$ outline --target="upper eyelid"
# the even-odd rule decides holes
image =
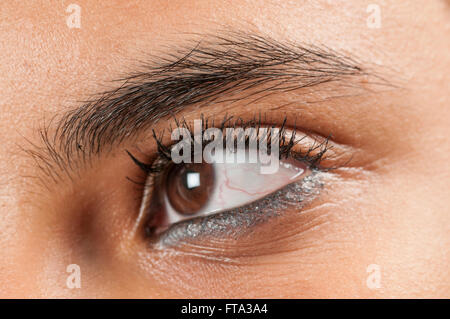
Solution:
[[[187,121],[180,122],[175,117],[176,128],[187,129],[192,142],[195,140],[194,135],[200,133],[203,137],[206,130],[211,128],[218,129],[223,133],[223,145],[226,146],[226,130],[230,128],[252,128],[256,129],[255,133],[250,133],[249,139],[258,138],[262,128],[278,128],[278,135],[280,144],[283,148],[279,156],[290,153],[292,148],[306,140],[308,145],[302,150],[305,159],[309,158],[315,162],[310,164],[313,168],[320,163],[325,153],[333,148],[330,142],[331,134],[327,137],[313,137],[296,128],[290,128],[286,118],[280,123],[271,122],[264,119],[255,117],[247,121],[240,117],[233,121],[233,117],[226,117],[216,126],[214,119],[210,121],[202,115],[202,122],[201,132],[194,132],[191,126]],[[150,154],[140,151],[146,157],[147,161],[143,162],[139,160],[127,150],[126,151],[133,162],[143,171],[147,173],[151,173],[153,169],[152,164],[158,153],[165,159],[171,161],[171,147],[179,141],[164,141],[163,136],[164,138],[165,128],[160,135],[153,130],[153,138],[156,142],[157,151]],[[202,148],[211,141],[202,140]]]
[[[64,115],[56,124],[55,128],[41,133],[42,146],[36,159],[50,172],[54,169],[64,170],[69,175],[72,168],[80,166],[80,157],[85,161],[93,155],[98,155],[105,149],[105,145],[117,144],[135,135],[138,131],[149,127],[158,117],[169,114],[172,106],[177,106],[171,111],[177,111],[189,105],[242,91],[271,83],[270,87],[281,92],[304,86],[314,86],[341,78],[366,75],[362,68],[352,58],[325,48],[287,44],[259,36],[238,33],[226,38],[214,38],[204,47],[196,46],[186,54],[163,64],[151,66],[145,71],[125,78],[119,88],[103,94],[98,98]]]

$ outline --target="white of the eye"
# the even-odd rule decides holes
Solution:
[[[200,186],[200,174],[197,172],[191,172],[187,173],[187,178],[186,185],[188,189],[192,189],[196,187]]]
[[[213,164],[215,177],[214,188],[211,193],[208,202],[204,208],[196,214],[190,216],[205,216],[220,212],[225,211],[248,204],[264,197],[291,183],[301,179],[306,170],[306,165],[294,165],[290,160],[281,160],[279,170],[274,174],[261,174],[261,163],[239,163],[227,161]],[[170,224],[186,219],[186,217],[179,214],[172,208],[166,197],[166,210],[168,222]],[[191,185],[188,176],[187,186]],[[192,185],[196,185],[193,180]],[[200,178],[198,175],[198,183]]]
[[[295,166],[287,162],[281,161],[280,166],[277,173],[268,175],[261,174],[260,163],[253,164],[249,163],[237,164],[224,163],[214,164],[215,180],[215,186],[208,203],[201,213],[205,214],[222,211],[241,206],[257,200],[291,183],[304,174],[305,168]]]

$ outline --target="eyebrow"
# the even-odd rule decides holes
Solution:
[[[65,172],[70,176],[71,171],[94,156],[123,142],[150,128],[156,121],[167,116],[171,116],[192,105],[206,106],[227,101],[237,101],[253,96],[289,91],[316,86],[324,83],[339,81],[343,83],[350,77],[367,75],[367,73],[354,58],[324,47],[283,43],[270,38],[252,34],[234,33],[226,37],[211,36],[192,45],[190,49],[176,49],[152,62],[145,63],[139,70],[115,81],[120,84],[117,88],[97,95],[77,108],[62,115],[56,123],[52,122],[40,130],[40,144],[26,151],[36,160],[39,167],[56,181],[61,174],[57,171]]]

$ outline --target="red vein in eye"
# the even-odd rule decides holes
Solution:
[[[224,173],[225,177],[226,175],[225,184],[229,189],[234,190],[240,191],[248,195],[254,196],[255,195],[265,195],[266,193],[266,191],[252,193],[247,191],[243,189],[241,189],[237,187],[231,186],[231,182],[227,174],[226,170],[223,171],[225,171]],[[222,189],[222,184],[221,187]]]

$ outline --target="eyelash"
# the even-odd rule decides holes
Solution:
[[[287,119],[285,117],[279,128],[279,159],[286,159],[292,157],[307,164],[310,169],[317,170],[324,169],[320,164],[326,152],[331,148],[328,144],[329,136],[322,142],[314,142],[305,152],[297,151],[293,151],[293,147],[306,137],[306,135],[296,140],[297,132],[296,128],[291,130],[287,137],[286,124]],[[157,146],[157,154],[145,155],[146,158],[153,159],[147,163],[138,160],[131,152],[126,151],[132,160],[147,176],[154,177],[158,177],[171,162],[171,152],[170,147],[179,141],[174,141],[169,145],[164,144],[163,139],[164,135],[164,131],[158,135],[153,129],[153,138]],[[210,122],[201,115],[201,119],[203,124],[201,134],[209,128],[219,128],[222,132],[227,128],[234,128],[239,127],[244,129],[249,128],[255,128],[257,133],[246,138],[245,145],[249,145],[258,139],[260,130],[264,126],[261,118],[245,121],[241,118],[237,118],[232,123],[233,117],[227,117],[222,120],[219,126],[216,127],[214,121]],[[179,121],[175,119],[176,126],[175,129],[179,128],[188,130],[191,136],[192,143],[194,143],[194,132],[192,127],[185,120]],[[203,140],[202,147],[206,147],[210,141]],[[223,143],[225,146],[227,136],[223,133]],[[273,125],[267,128],[276,128],[277,126]],[[268,143],[270,147],[270,136],[268,136]],[[238,142],[236,136],[234,142]],[[173,127],[169,127],[171,132]]]
[[[242,118],[225,117],[217,127],[214,122],[206,120],[201,115],[202,125],[202,137],[204,131],[209,128],[219,128],[222,132],[227,128],[255,128],[258,133],[245,138],[245,146],[259,138],[259,129],[263,127],[272,128],[279,128],[279,159],[286,159],[291,158],[305,163],[312,173],[300,182],[291,184],[273,193],[269,194],[257,201],[228,211],[208,216],[198,217],[175,224],[172,231],[164,232],[161,242],[170,244],[186,238],[194,238],[201,234],[225,233],[229,235],[236,230],[224,225],[239,224],[243,223],[248,227],[262,220],[262,215],[267,218],[277,214],[276,212],[294,203],[303,203],[313,195],[317,194],[316,190],[323,186],[319,179],[315,178],[318,172],[324,171],[328,169],[321,166],[321,162],[324,158],[325,153],[331,148],[328,143],[328,138],[320,142],[316,141],[304,152],[293,149],[296,144],[307,137],[297,138],[297,129],[289,130],[289,137],[286,130],[286,118],[278,125],[265,126],[260,117],[245,122]],[[165,171],[172,162],[171,157],[171,148],[177,141],[167,144],[163,143],[164,131],[158,134],[153,130],[153,138],[157,146],[157,151],[153,154],[146,156],[150,160],[146,162],[139,161],[131,152],[127,152],[134,164],[138,166],[144,173],[143,180],[133,182],[141,186],[142,193],[148,188],[153,187],[153,183],[147,181],[156,181],[163,177]],[[194,143],[194,130],[185,120],[179,121],[175,119],[176,128],[186,128],[190,133],[192,143]],[[261,212],[265,209],[265,214],[254,215],[249,212],[258,210]],[[214,231],[208,231],[207,225],[215,224]],[[202,147],[204,148],[210,141],[203,140]],[[150,235],[150,231],[146,228],[146,234]],[[283,195],[284,201],[278,201]],[[223,133],[224,145],[226,137]],[[234,142],[238,142],[236,136]]]

